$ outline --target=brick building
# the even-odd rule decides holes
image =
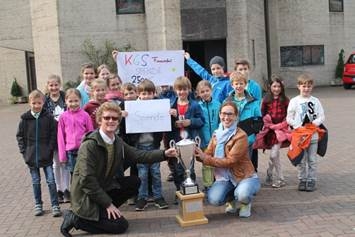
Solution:
[[[283,76],[288,87],[294,87],[297,75],[304,71],[314,74],[317,85],[328,85],[333,78],[339,51],[343,48],[347,56],[354,48],[355,28],[354,1],[332,0],[173,0],[158,1],[154,0],[122,0],[110,1],[78,0],[74,1],[68,0],[2,0],[0,11],[0,103],[5,103],[10,96],[10,88],[14,76],[24,89],[25,94],[33,88],[43,89],[47,76],[52,73],[60,74],[64,81],[74,80],[78,77],[81,64],[87,61],[80,51],[84,41],[89,38],[96,44],[100,44],[106,40],[110,40],[121,46],[129,44],[138,51],[186,49],[200,63],[207,66],[210,58],[215,55],[220,55],[226,58],[228,70],[233,70],[233,62],[236,57],[245,57],[252,63],[253,69],[252,77],[263,83],[271,73],[278,73]],[[198,78],[191,74],[192,81],[196,82]]]

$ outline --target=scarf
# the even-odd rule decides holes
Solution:
[[[215,132],[216,139],[217,143],[214,154],[215,157],[221,159],[225,157],[224,147],[229,138],[236,133],[237,129],[237,121],[236,121],[228,128],[224,129],[222,123],[220,123],[218,128]],[[226,181],[230,180],[230,173],[228,168],[220,168],[216,167],[215,170],[215,177],[217,181]]]

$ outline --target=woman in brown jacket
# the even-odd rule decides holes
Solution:
[[[241,217],[249,217],[251,214],[251,201],[260,188],[260,181],[249,158],[248,151],[248,136],[243,130],[237,127],[238,123],[238,110],[236,106],[233,102],[226,102],[221,106],[219,115],[221,123],[211,139],[207,148],[204,153],[200,148],[196,148],[196,159],[206,165],[215,167],[214,173],[215,177],[215,181],[209,190],[207,196],[210,204],[220,206],[230,201],[230,207],[226,208],[226,212],[232,213],[236,213],[236,203],[238,200],[241,204],[239,215]]]

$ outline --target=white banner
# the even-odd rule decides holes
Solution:
[[[125,111],[127,111],[128,115],[125,119],[126,125],[126,133],[137,133],[158,132],[171,131],[171,117],[169,113],[170,107],[170,103],[169,99],[156,99],[154,100],[145,100],[125,101]]]
[[[177,51],[161,51],[123,52],[119,52],[116,59],[117,65],[117,71],[123,83],[130,82],[136,85],[138,85],[142,80],[147,79],[151,80],[156,86],[165,85],[172,85],[177,77],[184,75],[184,50],[179,50]]]

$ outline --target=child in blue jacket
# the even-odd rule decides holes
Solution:
[[[218,56],[213,57],[210,61],[210,67],[212,75],[204,68],[198,63],[191,58],[189,53],[185,51],[185,57],[187,65],[198,75],[203,79],[209,81],[212,86],[212,97],[222,103],[228,96],[233,90],[230,83],[229,78],[225,76],[225,62],[222,57]]]

